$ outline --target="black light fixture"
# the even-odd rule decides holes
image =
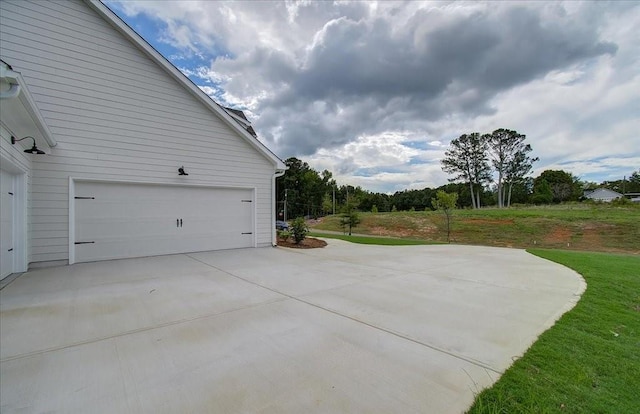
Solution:
[[[178,172],[180,176],[186,176],[190,174],[186,173],[183,166],[182,165],[179,169],[178,167]]]
[[[32,139],[33,140],[33,144],[32,148],[23,150],[25,153],[38,154],[46,154],[45,152],[37,148],[35,138],[31,136],[27,136],[23,138],[19,139],[17,139],[13,136],[11,136],[11,144],[14,145],[18,142],[19,142],[28,138]]]

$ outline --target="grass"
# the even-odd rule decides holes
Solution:
[[[587,289],[574,309],[567,313],[551,328],[542,334],[522,358],[515,362],[493,387],[480,393],[469,413],[639,413],[640,401],[640,303],[640,258],[629,255],[543,250],[530,250],[533,254],[567,266],[582,274],[587,283]]]
[[[404,239],[385,237],[377,237],[353,235],[346,235],[317,232],[310,232],[308,236],[315,237],[338,239],[360,244],[379,245],[399,246],[435,244],[421,240]]]
[[[452,238],[454,243],[523,248],[552,248],[570,250],[595,251],[621,253],[640,253],[640,208],[636,206],[624,207],[590,204],[571,204],[555,206],[533,207],[519,207],[506,209],[488,208],[477,210],[455,210],[453,218]],[[435,242],[446,242],[446,233],[442,228],[442,215],[438,212],[421,212],[361,213],[361,224],[353,230],[357,233],[372,236],[383,236]],[[341,231],[340,216],[329,216],[312,225],[312,230]]]

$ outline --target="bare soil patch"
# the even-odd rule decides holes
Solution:
[[[551,244],[566,243],[571,241],[572,234],[571,230],[565,227],[556,227],[551,233],[546,236],[545,241]]]
[[[582,244],[584,245],[587,250],[595,250],[602,247],[604,243],[603,242],[601,235],[598,230],[595,226],[585,226],[583,232],[582,240]]]

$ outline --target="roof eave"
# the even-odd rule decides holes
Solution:
[[[24,79],[20,73],[6,67],[3,60],[3,64],[0,70],[0,76],[10,84],[15,85],[15,89],[11,95],[1,97],[2,100],[19,102],[20,111],[26,112],[37,129],[38,132],[46,142],[48,146],[52,148],[56,146],[57,142],[53,136],[37,106],[34,99],[31,95]]]

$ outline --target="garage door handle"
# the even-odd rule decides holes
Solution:
[[[181,219],[176,219],[176,226],[178,227],[182,227],[183,225],[183,220]]]
[[[93,244],[96,242],[94,241],[88,241],[84,242],[77,242],[73,243],[76,245],[83,244]]]

